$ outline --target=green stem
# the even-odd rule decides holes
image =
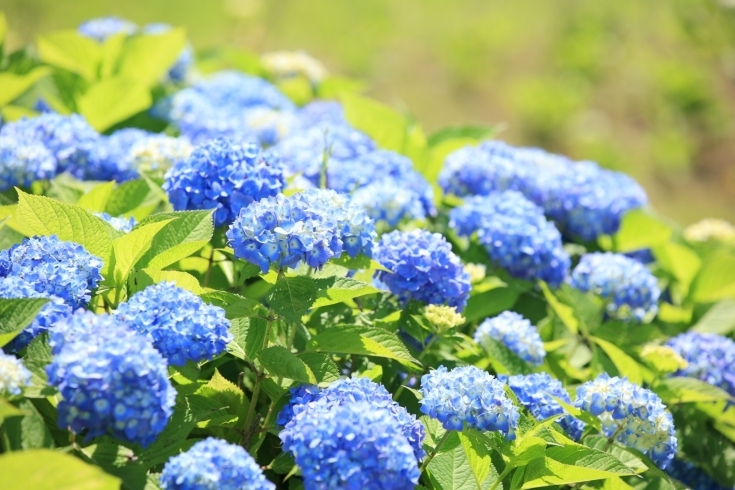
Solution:
[[[437,444],[434,449],[424,461],[419,470],[422,474],[426,468],[431,461],[433,459],[452,431],[448,430],[440,440]]]
[[[503,471],[490,489],[491,490],[496,490],[498,486],[502,483],[503,479],[508,475],[513,468],[512,466],[508,465],[507,464],[505,468]]]
[[[205,275],[204,282],[204,287],[209,287],[212,270],[214,261],[214,256],[215,250],[213,246],[209,256],[208,263],[208,267]]]
[[[261,390],[261,385],[264,378],[264,372],[260,370],[256,370],[256,379],[250,403],[243,428],[249,435],[254,417],[259,395]],[[261,351],[266,349],[268,347],[271,327],[273,322],[273,311],[272,308],[269,312],[263,345]],[[249,436],[247,441],[244,441],[246,446],[249,441]]]

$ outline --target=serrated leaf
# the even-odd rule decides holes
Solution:
[[[80,244],[90,253],[102,259],[105,264],[109,263],[113,240],[122,235],[109,224],[79,206],[63,203],[41,196],[37,196],[18,191],[19,201],[16,213],[17,222],[22,225],[23,229],[29,236],[36,235],[56,235],[62,240],[74,242]]]
[[[186,34],[184,28],[174,28],[169,31],[159,34],[138,35],[128,38],[121,52],[118,67],[117,74],[138,82],[147,87],[152,86],[159,82],[176,61],[186,44]]]
[[[148,268],[136,271],[132,274],[130,279],[133,283],[133,292],[139,291],[150,285],[159,283],[165,281],[169,281],[174,283],[179,287],[187,290],[199,295],[204,293],[204,289],[200,285],[197,279],[189,273],[178,271],[164,271]]]
[[[263,367],[271,376],[292,379],[303,383],[316,384],[317,380],[314,374],[308,366],[300,359],[286,348],[281,346],[272,346],[262,351],[258,357]]]
[[[255,315],[263,306],[255,300],[225,291],[213,291],[200,295],[204,301],[224,309],[226,313],[226,317],[229,319],[241,318]]]
[[[508,374],[512,375],[519,374],[529,374],[533,372],[532,368],[516,354],[503,344],[495,339],[485,336],[482,340],[481,344],[484,348],[488,356],[493,367],[498,374]]]
[[[14,299],[0,298],[0,347],[4,346],[31,323],[49,300],[48,298],[30,298]]]
[[[125,283],[129,274],[133,267],[151,246],[153,239],[171,220],[165,220],[141,226],[137,226],[132,231],[113,241],[113,254],[111,262],[112,270],[112,277],[118,286]]]
[[[621,376],[626,376],[634,383],[641,384],[643,380],[643,375],[640,364],[618,347],[610,342],[596,337],[592,337],[593,341],[603,349],[618,370]]]
[[[85,463],[72,455],[45,449],[24,451],[8,453],[0,457],[0,488],[7,490],[118,490],[121,483],[119,479],[104,472],[101,468]]]
[[[139,224],[144,225],[167,220],[171,222],[154,239],[149,250],[140,260],[138,266],[162,269],[178,261],[191,255],[200,249],[210,241],[214,232],[214,228],[212,216],[213,211],[184,211],[180,212],[161,213],[150,216]]]
[[[201,387],[195,394],[211,398],[217,402],[230,414],[240,418],[243,424],[247,412],[247,408],[249,404],[245,398],[244,393],[236,385],[225,378],[224,378],[216,368],[214,374],[207,384]]]
[[[727,335],[735,329],[735,301],[730,299],[724,299],[712,306],[705,314],[690,330],[691,331],[702,333],[715,333],[721,335]]]
[[[312,352],[305,352],[297,355],[297,357],[307,365],[314,375],[318,383],[330,383],[339,379],[340,375],[339,369],[329,355]]]
[[[335,278],[335,283],[331,286],[313,303],[312,308],[330,305],[342,302],[358,297],[379,292],[381,291],[370,284],[344,277]]]
[[[291,322],[298,323],[317,298],[319,294],[319,290],[316,281],[310,278],[301,276],[295,277],[283,277],[278,280],[267,296],[267,301],[273,310],[284,317]]]
[[[492,464],[490,454],[486,446],[477,436],[470,432],[460,432],[452,431],[447,437],[436,455],[428,465],[429,478],[434,486],[440,490],[488,490],[492,488],[498,477],[497,472]]]
[[[576,335],[579,330],[579,326],[577,318],[575,317],[573,308],[561,302],[550,289],[546,283],[540,280],[539,285],[545,298],[555,314],[570,331],[572,334]]]
[[[80,197],[76,204],[81,207],[91,212],[104,212],[108,201],[115,187],[115,182],[106,182],[95,186]]]
[[[109,198],[104,211],[113,216],[118,216],[130,213],[131,215],[135,209],[143,206],[148,207],[156,205],[161,201],[158,195],[151,191],[149,183],[143,179],[137,179],[122,183],[115,188]]]
[[[7,105],[29,89],[39,80],[50,73],[49,67],[38,67],[22,75],[9,72],[0,73],[0,87],[2,87],[0,94],[0,107]]]
[[[84,93],[78,97],[77,102],[79,113],[83,115],[92,127],[99,131],[103,131],[120,122],[150,107],[152,100],[150,92],[147,85],[138,81],[117,76],[108,78],[92,83]]]
[[[307,345],[307,351],[324,352],[342,354],[355,354],[382,357],[396,360],[404,366],[412,370],[418,370],[421,364],[411,356],[403,343],[393,333],[378,327],[344,326],[330,328],[312,338]]]
[[[671,377],[661,381],[655,386],[654,390],[662,399],[667,405],[674,404],[700,402],[710,402],[726,400],[735,403],[735,399],[722,389],[698,379],[687,377]]]
[[[47,64],[68,70],[79,75],[88,81],[96,80],[101,54],[101,49],[98,43],[94,40],[78,33],[74,30],[63,30],[39,37],[37,41],[37,47],[40,59]]]
[[[516,445],[512,446],[511,447],[512,456],[509,462],[513,467],[518,467],[523,466],[535,459],[543,457],[545,453],[547,444],[545,440],[536,436],[530,436],[525,438]]]
[[[581,482],[599,480],[614,476],[635,474],[634,472],[613,456],[601,451],[576,444],[575,445],[547,448],[545,457],[533,460],[526,466],[523,488],[539,488],[551,485],[571,484]]]

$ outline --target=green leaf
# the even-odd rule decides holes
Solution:
[[[641,384],[643,380],[643,375],[640,364],[614,344],[605,340],[596,337],[592,337],[593,341],[603,349],[618,370],[621,376],[626,376],[634,383]]]
[[[389,270],[376,261],[364,255],[359,255],[353,258],[344,253],[338,258],[330,259],[330,263],[344,267],[351,270],[381,270],[390,272]]]
[[[8,104],[31,88],[36,82],[50,73],[49,67],[37,67],[25,74],[20,75],[9,72],[0,73],[0,87],[2,87],[0,94],[0,107]]]
[[[266,349],[260,353],[259,358],[261,363],[264,368],[271,376],[291,379],[305,383],[316,384],[317,380],[314,374],[308,366],[300,359],[287,349],[281,346],[273,346]]]
[[[364,132],[374,140],[379,147],[403,153],[409,124],[406,118],[391,107],[379,102],[360,95],[344,92],[341,96],[346,119],[357,129]]]
[[[17,222],[22,225],[24,231],[28,235],[57,235],[59,239],[80,244],[90,253],[100,258],[108,265],[112,248],[112,241],[121,235],[111,225],[78,206],[59,202],[45,197],[31,195],[18,190],[19,202],[16,213]]]
[[[464,138],[473,140],[479,142],[483,140],[492,138],[497,134],[499,129],[497,126],[481,125],[473,125],[461,125],[444,127],[431,134],[428,139],[428,146],[433,147],[445,141],[460,138]]]
[[[305,352],[297,355],[297,357],[306,364],[314,375],[318,383],[330,383],[339,379],[340,375],[339,369],[329,355],[312,352]]]
[[[244,424],[247,409],[249,404],[244,395],[243,391],[234,384],[222,376],[216,368],[214,374],[207,384],[201,387],[196,393],[197,394],[214,400],[224,407],[228,414],[237,416],[241,419],[240,423]],[[237,426],[241,424],[234,424]]]
[[[567,413],[600,431],[602,431],[602,427],[600,419],[596,417],[590,413],[582,410],[576,407],[557,397],[552,397]]]
[[[150,92],[146,84],[123,77],[112,77],[101,80],[90,85],[86,92],[79,97],[77,101],[78,110],[86,119],[92,127],[99,131],[103,131],[120,122],[150,107],[152,100]]]
[[[735,402],[735,399],[722,389],[698,379],[686,377],[671,377],[661,381],[653,388],[666,404],[694,403],[695,402],[712,402],[725,400],[731,402]]]
[[[418,370],[421,364],[411,356],[403,343],[393,333],[378,327],[344,326],[336,326],[328,329],[312,338],[307,345],[307,351],[343,354],[355,354],[382,357],[396,360],[404,366],[412,370]]]
[[[22,417],[14,417],[6,421],[3,428],[5,437],[12,450],[23,450],[49,448],[54,448],[54,442],[42,416],[29,399],[24,399],[19,402],[19,408],[23,415]]]
[[[65,69],[79,75],[88,81],[94,81],[98,75],[98,68],[101,56],[101,46],[94,40],[80,34],[73,30],[63,30],[39,37],[37,41],[37,47],[41,61],[51,65]]]
[[[670,226],[648,212],[642,209],[635,209],[626,213],[622,219],[620,229],[613,238],[614,250],[618,252],[629,252],[647,248],[652,248],[663,245],[668,241],[672,234],[672,230]]]
[[[113,254],[111,262],[112,274],[115,284],[119,286],[125,283],[129,274],[133,267],[144,254],[148,251],[152,244],[154,238],[171,220],[165,220],[141,226],[137,226],[132,231],[113,241]]]
[[[429,154],[422,165],[417,165],[417,169],[433,187],[435,194],[437,200],[441,199],[443,193],[438,184],[438,177],[444,165],[446,157],[453,152],[463,147],[476,145],[477,141],[471,138],[455,138],[451,139],[446,139],[437,143],[431,147]]]
[[[673,275],[683,288],[684,292],[688,291],[690,285],[700,268],[702,262],[698,255],[689,248],[683,245],[675,243],[667,243],[653,249],[653,253],[659,266]]]
[[[130,449],[112,442],[101,442],[85,447],[81,450],[89,459],[108,473],[121,479],[123,484],[122,488],[126,490],[141,490],[145,488],[146,482],[146,469],[144,465],[137,461],[135,453]]]
[[[577,444],[566,446],[549,447],[546,451],[546,457],[533,460],[526,467],[524,474],[524,482],[522,488],[539,488],[554,485],[570,484],[604,479],[615,476],[624,475],[631,475],[635,473],[615,457],[607,453]]]
[[[100,67],[100,78],[107,78],[112,76],[117,66],[121,51],[128,37],[128,34],[124,32],[108,35],[101,44],[101,51],[100,56],[101,60]]]
[[[335,278],[335,283],[331,286],[313,303],[312,308],[330,305],[343,302],[357,297],[380,292],[381,291],[370,284],[344,277]]]
[[[520,374],[529,374],[533,372],[533,369],[517,355],[500,342],[488,336],[484,336],[481,343],[485,350],[496,373],[513,375]]]
[[[115,182],[107,182],[95,186],[86,193],[80,197],[76,204],[79,206],[92,212],[104,212],[108,201],[115,187]]]
[[[232,319],[246,317],[255,315],[258,310],[263,307],[255,300],[225,291],[211,291],[200,296],[204,301],[225,309],[227,319]]]
[[[5,38],[8,28],[7,20],[4,12],[0,11],[0,55],[2,55],[2,49],[4,45]]]
[[[117,75],[139,82],[143,87],[151,87],[161,80],[178,58],[186,44],[186,34],[184,28],[175,28],[164,33],[158,34],[138,35],[128,38],[120,54]]]
[[[436,455],[431,461],[428,466],[429,477],[433,485],[440,490],[489,490],[497,480],[499,476],[492,463],[489,451],[480,438],[471,432],[462,432],[452,431],[447,437]]]
[[[47,298],[32,298],[12,299],[0,298],[0,347],[4,346],[16,336],[33,321],[44,306],[50,300]]]
[[[735,297],[735,255],[728,251],[723,251],[713,254],[706,259],[693,283],[690,294],[693,300],[697,302],[714,302],[727,297]]]
[[[516,302],[523,290],[513,287],[497,287],[490,290],[474,295],[470,296],[467,306],[463,314],[468,322],[477,321],[496,314],[512,307]]]
[[[291,322],[299,323],[302,317],[318,297],[319,291],[316,281],[310,278],[302,276],[295,277],[283,277],[278,280],[267,296],[267,301],[274,311],[281,315]]]
[[[573,308],[561,302],[553,293],[545,282],[541,281],[539,283],[545,298],[556,315],[569,330],[572,334],[576,335],[579,330],[579,323],[576,317],[575,317]]]
[[[150,268],[135,271],[131,276],[134,285],[133,292],[139,291],[150,285],[159,283],[165,281],[169,281],[174,283],[179,287],[200,295],[204,293],[204,289],[200,285],[197,279],[189,273],[178,271],[163,271]]]
[[[705,315],[689,330],[702,333],[715,333],[721,335],[729,335],[735,328],[735,301],[728,299],[724,299],[712,306]]]
[[[178,397],[172,415],[163,431],[152,444],[138,455],[140,460],[148,468],[164,463],[172,456],[184,451],[194,444],[197,440],[187,440],[188,436],[195,427],[199,418],[197,414],[198,407],[195,399],[196,395]]]
[[[130,213],[135,215],[134,210],[141,207],[149,207],[156,206],[160,201],[159,196],[151,190],[149,183],[143,179],[137,179],[122,183],[114,189],[106,205],[105,212],[113,216],[118,216]]]
[[[0,488],[10,490],[118,490],[121,483],[119,479],[108,474],[98,467],[88,464],[69,454],[43,449],[7,453],[0,457]]]
[[[267,327],[267,319],[252,317],[250,318],[237,318],[231,321],[230,331],[233,335],[233,341],[227,347],[228,352],[241,359],[250,361],[254,360],[262,349],[264,344]]]
[[[214,232],[214,228],[211,209],[203,211],[187,211],[155,214],[144,220],[139,225],[143,225],[166,220],[171,221],[154,239],[149,250],[139,261],[138,266],[142,268],[147,267],[162,269],[178,261],[191,255],[200,249],[210,241]]]
[[[534,459],[541,458],[545,455],[547,443],[544,439],[536,436],[530,436],[523,439],[517,445],[511,446],[512,455],[509,463],[514,467],[524,466]]]
[[[25,415],[22,411],[3,398],[0,398],[0,426],[7,418],[19,417]]]

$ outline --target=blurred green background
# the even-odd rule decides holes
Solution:
[[[0,0],[10,24],[9,49],[32,42],[39,33],[76,26],[86,18],[114,14],[141,23],[160,21],[185,27],[197,51],[226,44],[259,53],[279,49],[303,49],[324,62],[331,72],[366,80],[370,95],[414,115],[430,131],[449,124],[476,122],[506,125],[500,137],[514,144],[539,146],[630,173],[645,185],[657,210],[685,225],[708,215],[735,221],[735,0],[539,0],[509,1],[469,0],[371,0],[363,3],[344,0],[155,0],[100,1],[80,0]]]

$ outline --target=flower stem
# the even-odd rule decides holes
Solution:
[[[265,375],[264,371],[258,369],[256,372],[256,379],[250,403],[243,428],[248,433],[250,432],[253,421],[255,415],[256,407],[261,389],[261,385]],[[274,320],[273,317],[274,313],[272,309],[269,312],[263,344],[261,351],[266,349],[269,343],[271,326]],[[244,441],[244,445],[248,445],[250,437],[248,435]]]
[[[204,282],[204,287],[209,287],[212,270],[214,262],[214,256],[215,250],[213,246],[209,256],[208,263],[208,267],[205,275]]]
[[[452,431],[451,430],[447,430],[444,435],[439,441],[432,452],[426,457],[419,470],[422,474],[426,468],[431,461],[433,459]]]
[[[505,469],[503,471],[499,476],[493,485],[490,489],[491,490],[496,490],[499,485],[501,485],[502,482],[508,474],[513,468],[511,465],[506,465]]]

